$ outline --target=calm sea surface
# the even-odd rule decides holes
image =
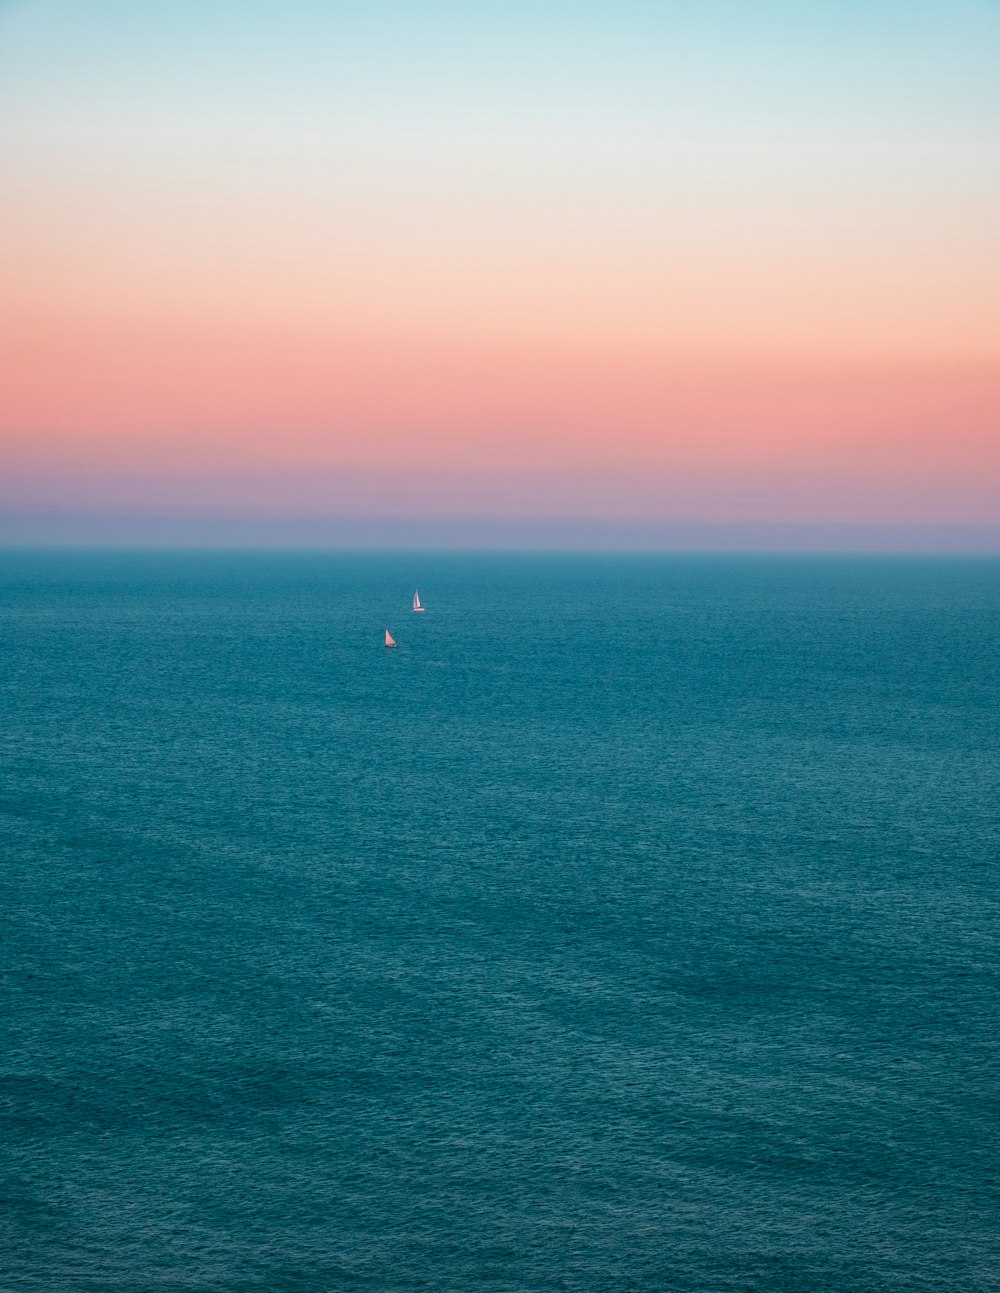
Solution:
[[[0,984],[0,1290],[33,1293],[352,1293],[689,1293],[883,1293],[1000,1290],[1000,562],[971,560],[267,554],[36,554],[0,553]],[[418,586],[428,613],[408,610]]]

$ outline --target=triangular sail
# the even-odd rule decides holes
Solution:
[[[387,628],[385,631],[385,645],[387,648],[396,646],[396,643]]]
[[[420,601],[419,592],[415,590],[413,601],[413,612],[422,612],[424,609]]]

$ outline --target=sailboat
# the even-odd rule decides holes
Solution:
[[[421,604],[418,591],[415,591],[414,595],[412,608],[413,612],[423,613],[425,609]]]
[[[395,640],[391,635],[388,629],[385,630],[385,648],[392,648],[397,645]]]

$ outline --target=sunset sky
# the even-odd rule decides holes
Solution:
[[[659,535],[741,543],[776,534],[880,534],[879,546],[1000,546],[1000,7],[991,0],[509,0],[505,3],[264,0],[0,0],[0,540],[101,537],[153,519],[169,541],[204,533],[241,542],[272,535],[361,538],[437,534],[461,543],[538,536]]]

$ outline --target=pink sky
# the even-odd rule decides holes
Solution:
[[[367,29],[329,30],[330,68],[296,46],[294,23],[284,33],[281,95],[268,44],[231,53],[226,18],[181,6],[182,47],[204,45],[194,70],[141,23],[74,61],[67,6],[45,0],[9,12],[0,149],[12,181],[0,220],[3,296],[0,302],[0,502],[23,509],[175,509],[213,513],[527,516],[1000,526],[1000,188],[994,154],[1000,111],[986,55],[1000,51],[1000,23],[968,5],[923,7],[918,28],[871,27],[852,97],[779,3],[746,60],[665,5],[660,63],[608,9],[568,65],[557,25],[534,31],[537,58],[512,102],[506,79],[522,55],[494,64],[495,31],[464,33],[478,77],[439,63],[440,51],[416,49],[413,75],[444,78],[451,100],[405,99]],[[355,50],[351,73],[333,98],[338,40]],[[675,42],[688,46],[662,89]],[[534,19],[521,10],[509,20],[526,35]],[[603,50],[618,41],[614,69]]]

